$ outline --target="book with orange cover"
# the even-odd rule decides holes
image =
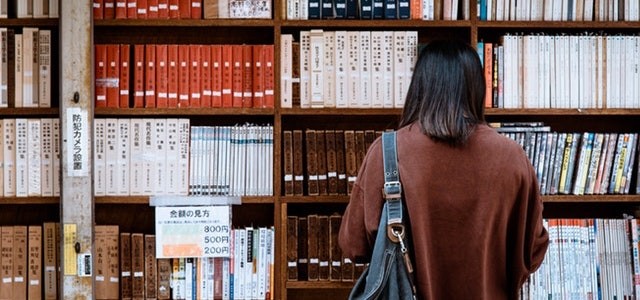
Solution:
[[[179,0],[178,2],[179,16],[180,19],[190,19],[191,17],[191,0]]]
[[[106,80],[106,97],[107,107],[118,108],[120,99],[119,96],[119,82],[120,78],[119,73],[120,69],[119,65],[120,61],[120,48],[118,44],[107,44],[107,57]]]
[[[312,214],[307,216],[307,247],[308,269],[307,280],[311,281],[315,281],[319,280],[319,238],[319,219],[317,214]]]
[[[158,19],[168,19],[169,17],[169,0],[158,0]]]
[[[180,18],[179,1],[181,0],[169,0],[169,18],[172,19],[178,19]]]
[[[189,49],[189,45],[178,45],[178,107],[189,107],[190,101],[189,97],[190,87],[190,77],[189,66],[190,60],[189,56],[190,52]]]
[[[93,0],[92,13],[93,11],[93,19],[96,20],[104,19],[104,0]]]
[[[202,4],[202,0],[191,0],[191,7],[190,18],[195,19],[202,19],[202,9],[203,11]]]
[[[95,84],[94,90],[95,96],[95,107],[106,107],[107,105],[106,85],[107,73],[107,45],[103,44],[95,44]]]
[[[145,93],[145,45],[139,44],[134,45],[134,52],[133,87],[133,108],[140,108],[144,107]]]
[[[127,18],[130,19],[137,19],[137,0],[127,0]]]
[[[168,75],[169,66],[168,59],[168,45],[164,44],[157,44],[156,47],[156,77],[155,75],[156,83],[156,108],[164,108],[168,107],[168,84],[169,86]]]
[[[106,295],[107,291],[107,277],[108,279],[107,271],[108,257],[107,234],[106,226],[102,225],[96,225],[94,228],[94,246],[95,246],[93,267],[94,277],[95,299],[108,299]]]
[[[303,195],[304,169],[304,163],[303,134],[302,130],[293,130],[293,187],[293,191],[294,195]]]
[[[177,44],[168,44],[167,47],[167,59],[168,63],[167,78],[167,91],[168,95],[167,106],[174,108],[178,107],[178,97],[179,75],[179,48]]]
[[[212,100],[211,107],[222,107],[222,71],[223,67],[222,54],[222,45],[211,45],[211,62],[212,66],[211,68]]]
[[[342,278],[342,252],[340,247],[338,243],[339,231],[341,224],[342,216],[336,213],[329,216],[329,257],[330,264],[329,279],[332,281],[340,281]]]
[[[120,44],[120,59],[119,68],[120,66],[119,75],[119,102],[118,106],[121,108],[129,108],[130,70],[130,55],[131,57],[130,49],[130,45],[126,44]]]
[[[150,19],[158,19],[158,0],[146,0],[147,2],[147,18]]]
[[[265,60],[265,45],[254,45],[252,48],[253,55],[252,86],[251,90],[252,90],[253,101],[252,106],[258,108],[264,107],[264,74],[265,68],[264,64]]]
[[[222,63],[222,89],[222,107],[232,107],[232,101],[233,97],[232,93],[233,89],[233,80],[232,82],[233,74],[233,45],[222,45],[221,51],[222,51],[221,59]]]
[[[293,182],[294,172],[293,167],[294,163],[293,158],[293,133],[289,130],[285,130],[282,135],[283,143],[283,172],[284,194],[286,196],[293,196],[294,194]]]
[[[105,240],[107,248],[106,255],[105,273],[106,291],[105,295],[107,299],[118,299],[120,290],[119,271],[119,226],[115,225],[105,225],[106,236]]]
[[[103,18],[106,19],[114,19],[115,17],[115,0],[103,0]]]
[[[35,226],[28,226],[27,265],[27,293],[28,299],[37,300],[42,299],[43,286],[42,283],[42,240],[42,226],[33,225]]]
[[[132,272],[131,266],[132,262],[131,255],[131,233],[125,232],[120,232],[120,245],[119,249],[120,253],[120,282],[121,286],[120,293],[120,299],[127,300],[132,298]]]
[[[485,42],[483,47],[484,55],[484,60],[483,64],[485,76],[485,95],[484,106],[489,108],[493,106],[492,101],[493,94],[492,90],[493,86],[493,78],[492,74],[493,70],[493,43]]]
[[[132,299],[141,299],[145,297],[144,293],[145,289],[144,259],[144,235],[141,233],[131,233],[131,239],[132,279]]]
[[[189,91],[190,95],[189,104],[190,107],[198,108],[201,107],[201,65],[200,67],[201,61],[200,55],[201,49],[201,45],[189,45],[189,58],[190,62],[189,69]]]
[[[307,191],[308,195],[319,195],[319,189],[318,174],[317,153],[316,149],[317,147],[316,130],[311,129],[307,129],[305,132],[306,170],[307,186],[308,190]]]
[[[242,90],[241,88],[242,96],[242,107],[254,107],[253,98],[253,68],[254,70],[253,63],[254,59],[253,54],[253,48],[258,46],[246,45],[241,45],[242,49]]]
[[[211,45],[200,45],[200,66],[201,72],[200,76],[201,88],[201,107],[211,107],[212,95],[212,71],[211,58],[212,60],[211,51]]]
[[[157,268],[156,251],[156,236],[152,234],[145,234],[144,237],[144,261],[145,295],[146,299],[156,299],[158,290]]]
[[[264,107],[273,108],[275,100],[274,96],[275,82],[275,72],[274,49],[274,45],[265,45],[265,58],[264,62],[265,68],[265,72],[264,76],[265,78],[265,82],[264,103]]]
[[[127,17],[127,0],[115,0],[115,19],[126,19]]]
[[[156,45],[152,44],[147,44],[145,47],[145,61],[146,65],[145,70],[145,93],[144,102],[145,108],[155,108],[156,106]]]
[[[137,0],[137,18],[140,19],[147,19],[148,9],[148,0]]]
[[[317,166],[318,188],[318,195],[327,195],[327,160],[326,151],[325,134],[324,130],[316,130],[316,158]]]
[[[231,61],[232,67],[231,89],[232,95],[232,107],[242,107],[243,97],[243,73],[244,69],[243,65],[243,45],[230,45],[232,51],[231,55],[232,59]]]
[[[297,268],[298,260],[298,230],[298,216],[287,216],[287,233],[286,237],[287,241],[286,247],[287,259],[287,280],[292,281],[298,281],[298,266]]]
[[[14,255],[13,251],[14,241],[14,226],[2,226],[0,229],[1,238],[0,239],[0,269],[1,267],[0,275],[2,279],[0,282],[0,299],[13,299],[13,265]]]
[[[28,230],[27,226],[14,226],[13,257],[13,299],[27,299],[27,277],[28,273],[27,266],[27,256],[28,252],[27,248]]]

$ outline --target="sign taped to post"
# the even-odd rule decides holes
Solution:
[[[156,228],[156,258],[208,257],[230,257],[231,210],[231,206],[222,205],[220,206],[159,206],[155,208]]]

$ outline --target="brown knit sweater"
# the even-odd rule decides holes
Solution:
[[[518,291],[528,275],[536,270],[543,260],[548,244],[548,235],[542,224],[543,207],[534,170],[521,147],[486,125],[479,124],[463,147],[456,148],[434,141],[421,133],[418,126],[414,125],[399,129],[397,137],[399,167],[405,201],[409,214],[419,299],[516,299]],[[368,257],[372,249],[383,203],[381,192],[384,180],[382,158],[381,140],[377,139],[370,148],[361,167],[342,221],[339,237],[340,248],[347,257]]]

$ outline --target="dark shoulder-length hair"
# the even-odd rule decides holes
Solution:
[[[419,55],[405,101],[400,127],[414,123],[419,124],[423,133],[436,140],[441,141],[454,145],[463,145],[477,124],[484,123],[484,105],[485,89],[483,69],[478,55],[475,49],[463,42],[455,40],[438,40],[431,42],[424,46]]]

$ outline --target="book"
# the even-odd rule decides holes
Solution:
[[[189,96],[189,102],[188,106],[197,108],[201,106],[201,100],[202,96],[201,94],[202,86],[201,79],[202,75],[201,58],[201,49],[202,45],[192,44],[194,45],[189,45],[189,68],[189,84],[188,88]]]
[[[3,177],[4,197],[14,197],[16,194],[16,142],[15,119],[2,119],[3,138],[3,160],[4,164]]]
[[[303,195],[304,169],[304,150],[303,145],[304,143],[303,138],[303,134],[302,130],[294,130],[292,135],[293,139],[293,195]]]
[[[45,29],[40,29],[38,32],[38,82],[37,90],[38,92],[38,106],[47,108],[51,106],[51,75],[52,77],[51,68],[51,30]]]
[[[132,278],[132,299],[141,299],[145,297],[145,275],[144,252],[144,234],[140,233],[131,233],[131,256],[132,264],[131,262]]]
[[[347,194],[351,194],[352,189],[356,179],[358,170],[358,157],[356,143],[356,132],[353,130],[344,130],[344,144],[345,168],[345,172],[347,183],[346,190]]]
[[[308,281],[309,261],[308,247],[309,249],[308,240],[308,232],[309,228],[307,218],[306,216],[299,216],[298,219],[298,232],[297,236],[298,240],[298,261],[297,265],[298,269],[298,280],[304,281]]]
[[[131,233],[127,232],[120,232],[119,246],[120,272],[120,299],[126,300],[128,299],[132,299],[132,277],[131,238]]]
[[[306,156],[306,167],[307,195],[319,195],[318,167],[317,152],[317,147],[316,130],[310,129],[305,129],[305,146]]]
[[[27,287],[28,271],[27,267],[28,243],[28,227],[26,226],[17,225],[13,227],[13,264],[12,268],[13,278],[13,284],[12,299],[27,299]]]
[[[158,269],[156,255],[156,236],[153,234],[144,234],[144,265],[145,295],[146,299],[154,299],[158,298]]]
[[[316,154],[317,173],[318,183],[318,195],[327,195],[328,191],[327,190],[327,155],[325,137],[325,130],[316,130],[316,148],[315,146]]]
[[[130,90],[130,86],[131,70],[130,66],[131,62],[131,49],[130,45],[126,44],[122,44],[118,46],[120,47],[119,76],[118,87],[119,85],[119,100],[118,107],[123,108],[129,108],[130,106],[129,100]]]
[[[283,143],[283,172],[284,194],[286,196],[292,196],[294,193],[294,187],[293,189],[294,181],[294,173],[293,166],[294,168],[293,151],[293,133],[289,130],[285,130],[282,135]]]
[[[298,246],[299,218],[296,216],[287,216],[287,236],[286,234],[287,242],[286,246],[287,268],[287,280],[294,281],[298,281]]]
[[[171,259],[165,258],[157,259],[158,284],[157,299],[171,299],[171,292],[170,294],[171,287]]]
[[[42,280],[43,266],[42,262],[43,256],[43,249],[42,244],[43,240],[42,231],[42,226],[36,225],[28,226],[27,253],[27,274],[26,278],[28,299],[38,300],[42,299],[43,287]]]
[[[22,92],[23,96],[22,107],[39,107],[39,95],[38,91],[39,83],[39,50],[38,46],[39,38],[39,29],[31,27],[24,27],[22,35],[22,67],[23,73]]]
[[[58,279],[58,271],[57,273],[59,252],[58,247],[58,223],[46,222],[43,225],[43,254],[44,276],[44,280],[43,284],[44,290],[44,299],[57,299],[58,291],[57,285]]]
[[[0,298],[5,299],[13,299],[14,295],[14,280],[13,275],[14,253],[14,226],[0,226],[0,232],[1,236],[0,241],[0,264],[1,268],[0,273],[2,280],[0,283]]]
[[[133,58],[134,62],[133,75],[133,108],[140,108],[144,107],[145,97],[145,71],[146,67],[145,52],[145,45],[137,44],[134,47],[134,54]]]
[[[54,184],[53,179],[53,132],[52,134],[53,126],[53,119],[49,118],[41,118],[41,130],[40,139],[41,151],[40,156],[41,168],[41,175],[40,179],[41,183],[41,196],[53,196],[53,189]]]
[[[94,48],[95,64],[95,81],[94,85],[95,103],[95,107],[107,107],[107,60],[108,62],[107,53],[107,45],[100,44],[96,44]]]
[[[345,135],[343,130],[336,130],[335,133],[336,141],[335,145],[336,153],[336,161],[337,183],[337,193],[341,195],[347,195],[347,184],[346,167],[345,144]]]
[[[307,238],[307,256],[308,260],[307,281],[315,281],[319,280],[319,271],[320,267],[319,254],[319,233],[320,228],[319,223],[319,216],[316,214],[311,214],[306,216]]]
[[[317,237],[318,259],[318,280],[323,281],[328,281],[330,278],[331,264],[330,242],[329,221],[329,216],[325,215],[318,215],[317,219],[318,219]]]
[[[336,213],[334,213],[328,217],[329,219],[329,246],[329,261],[330,265],[329,274],[329,280],[334,281],[342,281],[342,252],[340,247],[338,243],[338,235],[342,220],[342,216]]]
[[[156,107],[156,98],[157,100],[156,91],[156,44],[146,44],[145,47],[145,53],[144,86],[144,108],[152,108]]]
[[[178,96],[177,107],[189,107],[190,101],[190,74],[189,70],[190,62],[190,56],[189,45],[178,45],[178,74],[177,83],[178,81],[177,90]]]
[[[156,103],[156,107],[160,108],[164,108],[168,107],[169,90],[169,83],[168,78],[169,66],[168,45],[164,44],[156,44],[155,47],[156,54],[155,55],[156,60],[155,63],[155,67],[156,75],[155,73]]]

